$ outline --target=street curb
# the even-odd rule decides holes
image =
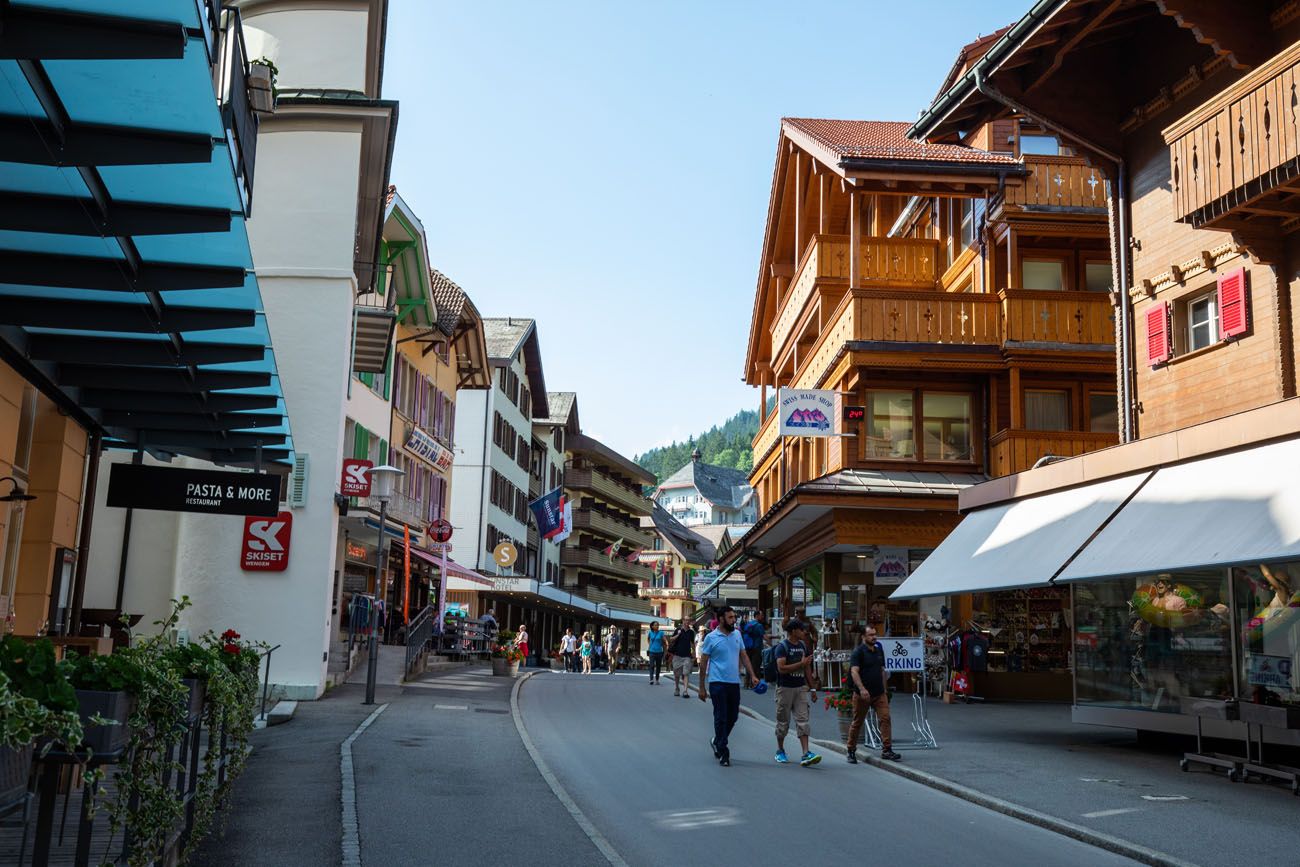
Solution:
[[[553,793],[570,814],[583,832],[601,853],[612,867],[628,867],[627,863],[608,840],[594,825],[568,793],[537,750],[525,728],[519,708],[518,696],[522,686],[526,681],[541,673],[541,668],[526,673],[517,679],[512,688],[510,700],[512,718],[524,746],[538,771]]]
[[[1193,863],[1011,802],[979,791],[935,775],[894,762],[888,762],[872,756],[860,754],[860,762],[894,774],[1002,814],[1154,867],[1199,867]],[[826,750],[842,755],[848,755],[844,744],[814,738],[809,740]],[[739,710],[744,715],[775,728],[774,720],[742,705]]]

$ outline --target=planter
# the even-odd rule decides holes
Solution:
[[[206,691],[206,680],[201,678],[184,678],[183,682],[189,690],[189,697],[187,713],[187,722],[192,724],[201,717]]]
[[[847,743],[849,731],[852,723],[853,715],[852,711],[841,710],[837,709],[837,719],[839,731],[842,743]]]
[[[30,745],[19,749],[0,748],[0,809],[3,809],[19,801],[26,793],[34,755],[34,747]]]
[[[493,658],[492,662],[493,676],[506,676],[513,677],[517,675],[519,666],[519,662],[510,662],[503,658]]]
[[[91,749],[95,755],[112,754],[125,747],[129,738],[127,723],[134,705],[134,699],[124,691],[78,690],[76,694],[79,705],[79,712],[85,733],[81,747]],[[90,718],[95,714],[118,723],[115,725],[91,725]]]
[[[272,71],[267,65],[254,62],[249,65],[248,72],[248,93],[250,105],[255,112],[264,113],[274,112],[275,102]]]

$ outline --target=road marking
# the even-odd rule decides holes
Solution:
[[[1189,800],[1188,796],[1176,795],[1145,795],[1141,796],[1144,800],[1161,802],[1176,801],[1182,801]]]
[[[1117,808],[1097,811],[1081,814],[1085,818],[1099,818],[1141,811],[1141,808]]]
[[[492,685],[482,684],[462,684],[456,683],[442,684],[418,682],[405,683],[404,686],[424,689],[458,691],[466,692],[479,692],[492,689]]]
[[[449,705],[435,704],[434,708],[444,710],[467,710],[469,706],[461,705]]]
[[[356,789],[352,751],[353,743],[376,719],[389,705],[383,704],[373,711],[340,746],[340,765],[342,820],[342,867],[362,867],[359,837],[359,828],[356,805]]]
[[[685,831],[739,824],[741,823],[739,810],[732,808],[650,812],[645,815],[661,827],[674,831]]]
[[[1124,782],[1119,779],[1095,778],[1080,778],[1081,781],[1088,782],[1117,783]]]
[[[515,725],[525,748],[541,775],[557,798],[568,811],[575,821],[612,867],[628,867],[627,863],[618,853],[611,844],[592,823],[570,796],[552,772],[536,748],[524,726],[518,705],[518,696],[522,684],[533,675],[541,672],[533,671],[515,681],[511,694],[511,711]]]

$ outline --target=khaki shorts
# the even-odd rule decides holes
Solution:
[[[810,736],[810,715],[809,692],[807,687],[784,687],[778,686],[776,690],[776,736],[778,740],[783,739],[789,731],[791,714],[794,718],[797,736],[802,738]]]
[[[692,665],[693,659],[689,656],[674,656],[672,666],[674,675],[688,678],[692,671]]]

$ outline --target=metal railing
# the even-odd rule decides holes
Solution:
[[[430,646],[433,634],[434,618],[433,606],[427,606],[408,623],[406,635],[406,671],[408,675],[412,674],[423,654]]]
[[[248,90],[249,76],[247,51],[244,43],[241,17],[238,9],[223,9],[219,48],[220,64],[217,96],[220,102],[223,125],[228,132],[227,139],[231,148],[235,171],[243,190],[245,214],[251,213],[255,161],[259,120],[251,105]]]

